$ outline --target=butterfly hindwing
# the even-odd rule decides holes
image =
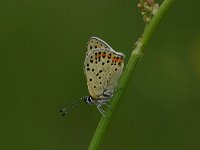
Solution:
[[[112,51],[114,51],[108,44],[99,38],[95,37],[91,37],[88,42],[87,45],[87,53],[85,54],[89,55],[93,50],[98,49],[108,49]]]

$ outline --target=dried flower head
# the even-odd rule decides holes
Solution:
[[[159,8],[159,4],[154,2],[154,0],[140,0],[140,1],[137,6],[141,9],[141,13],[143,17],[143,19],[145,23],[149,23],[153,17],[157,12]]]

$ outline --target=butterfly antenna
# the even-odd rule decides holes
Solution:
[[[65,107],[61,109],[60,108],[60,112],[62,113],[62,116],[66,116],[71,110],[75,108],[78,103],[82,101],[85,97],[84,97],[80,99],[75,101],[66,107]]]

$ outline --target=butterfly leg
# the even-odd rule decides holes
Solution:
[[[100,107],[103,105],[100,104],[96,106],[98,107],[97,108],[101,114],[105,117],[105,113],[104,115],[105,111]]]
[[[112,108],[108,103],[111,97],[109,96],[111,95],[103,95],[108,97],[107,98],[103,100],[98,100],[97,103],[98,101],[97,105],[99,104],[102,105],[106,105],[109,109],[113,109]]]

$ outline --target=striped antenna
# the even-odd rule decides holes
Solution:
[[[75,101],[71,104],[66,107],[65,107],[61,109],[60,108],[60,113],[62,113],[62,116],[66,116],[71,110],[75,108],[78,103],[79,105],[79,101],[80,102],[86,98],[88,96],[84,97],[80,99]]]

